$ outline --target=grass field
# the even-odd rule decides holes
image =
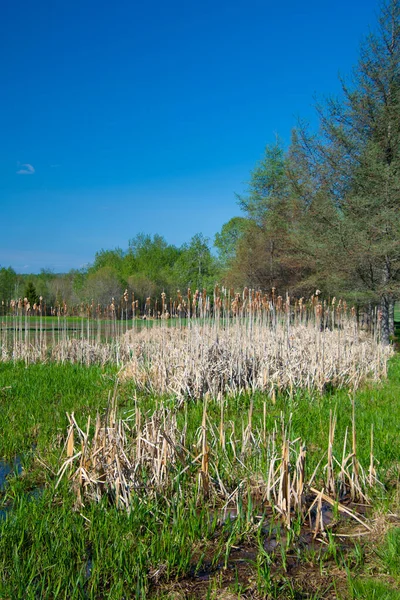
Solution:
[[[169,319],[163,302],[162,319],[129,322],[63,317],[44,318],[19,315],[1,320],[0,348],[0,598],[75,598],[79,599],[124,598],[220,598],[225,600],[275,598],[399,598],[400,556],[400,451],[399,424],[400,355],[379,345],[379,331],[343,302],[322,303],[316,295],[307,302],[275,299],[247,292],[233,300],[215,294],[213,315],[203,309],[210,304],[199,296],[190,319]]]
[[[236,491],[234,506],[227,511],[216,493],[206,495],[200,490],[199,465],[189,460],[187,470],[168,484],[168,490],[152,491],[143,474],[144,487],[131,496],[130,512],[116,508],[112,496],[105,494],[99,503],[83,498],[83,505],[78,501],[76,486],[66,474],[56,489],[57,473],[67,456],[65,446],[69,424],[66,413],[74,413],[76,421],[84,431],[89,415],[95,422],[96,412],[105,413],[115,389],[117,373],[116,368],[62,364],[0,363],[0,454],[11,463],[18,455],[23,470],[8,477],[1,491],[0,556],[0,598],[226,598],[400,598],[400,522],[399,518],[400,440],[397,427],[400,420],[400,358],[397,354],[390,362],[388,379],[381,384],[366,384],[351,397],[345,389],[322,394],[299,391],[278,394],[273,401],[260,393],[223,400],[224,449],[220,448],[221,399],[209,399],[207,406],[210,486],[218,476],[229,493]],[[336,412],[337,421],[333,451],[340,460],[346,429],[351,429],[354,399],[358,461],[367,471],[370,460],[371,423],[374,428],[374,464],[381,484],[369,491],[371,507],[362,516],[369,528],[359,525],[354,519],[340,520],[334,506],[324,531],[313,537],[313,528],[294,517],[289,531],[254,492],[259,475],[266,475],[270,445],[256,442],[275,430],[278,444],[282,422],[292,441],[300,437],[307,445],[306,480],[316,470],[314,485],[322,490],[326,484],[326,455],[328,447],[330,413]],[[196,454],[204,411],[204,401],[177,402],[172,396],[161,397],[138,391],[130,380],[117,384],[118,414],[128,420],[146,419],[163,406],[176,420],[177,431],[185,430],[185,447]],[[244,449],[245,432],[251,420],[252,442]]]

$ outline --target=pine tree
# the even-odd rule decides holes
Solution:
[[[28,281],[28,282],[25,289],[24,296],[28,301],[30,303],[31,309],[34,305],[39,303],[39,298],[37,294],[36,289],[32,281]]]
[[[336,247],[336,262],[342,277],[353,285],[375,295],[381,305],[382,342],[389,343],[389,317],[394,299],[400,295],[400,0],[391,0],[382,7],[377,31],[369,35],[361,49],[359,61],[350,83],[343,82],[343,99],[330,99],[319,111],[321,119],[321,135],[317,140],[300,131],[300,147],[308,162],[308,169],[323,192],[320,196],[320,210],[315,222],[325,225],[326,249]]]

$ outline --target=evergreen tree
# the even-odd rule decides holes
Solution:
[[[31,308],[33,308],[34,304],[38,304],[39,302],[39,298],[37,294],[36,289],[32,281],[28,281],[26,286],[25,288],[24,297],[27,298],[27,299],[30,304]]]
[[[400,0],[391,0],[382,7],[378,29],[367,38],[361,49],[360,58],[350,83],[343,82],[343,96],[341,100],[331,99],[319,110],[321,119],[321,135],[318,139],[307,136],[302,129],[297,139],[298,154],[302,151],[308,165],[307,172],[313,177],[314,185],[310,202],[311,206],[319,199],[318,211],[315,216],[313,235],[315,240],[315,228],[321,227],[325,232],[322,238],[325,258],[331,255],[342,280],[375,295],[380,301],[382,320],[382,341],[388,344],[390,308],[400,291]]]

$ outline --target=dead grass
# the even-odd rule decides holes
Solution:
[[[216,322],[209,324],[194,323],[187,327],[178,328],[156,327],[136,333],[128,332],[125,337],[133,356],[122,372],[122,378],[132,378],[139,387],[156,394],[172,394],[181,399],[188,397],[197,399],[209,395],[216,397],[220,394],[233,396],[246,392],[262,391],[272,395],[275,391],[286,390],[292,392],[297,388],[323,390],[327,387],[356,389],[368,378],[376,380],[385,375],[387,358],[392,354],[392,348],[383,348],[375,339],[364,332],[358,332],[351,320],[335,330],[326,329],[322,331],[312,323],[292,325],[280,323],[271,328],[262,321],[242,320],[222,326]]]
[[[198,424],[195,443],[186,439],[188,423],[178,428],[175,414],[161,407],[150,415],[143,415],[138,405],[126,419],[117,418],[117,387],[106,412],[101,418],[98,414],[93,428],[89,417],[85,429],[79,426],[73,414],[68,416],[70,424],[65,445],[66,457],[58,473],[58,484],[66,474],[71,480],[76,493],[78,506],[88,501],[100,501],[104,496],[118,508],[130,511],[134,495],[147,499],[161,496],[167,498],[177,494],[191,502],[201,503],[210,501],[223,515],[231,508],[238,511],[243,498],[250,497],[255,506],[272,509],[290,531],[293,520],[300,516],[303,521],[309,521],[315,537],[325,531],[324,510],[335,507],[338,513],[352,520],[365,532],[371,532],[371,528],[363,516],[336,500],[346,497],[352,501],[368,502],[368,491],[376,482],[359,463],[354,442],[349,454],[347,431],[343,444],[343,455],[340,461],[330,451],[321,455],[319,474],[316,469],[306,480],[306,444],[299,438],[290,440],[291,422],[285,423],[283,417],[274,424],[271,431],[252,429],[252,404],[248,412],[247,427],[236,433],[235,439],[229,438],[230,423],[226,424],[222,410],[220,424],[210,423],[207,412],[207,402],[203,403],[202,421]],[[250,455],[259,456],[259,462],[244,474],[242,468]],[[228,481],[220,475],[219,469],[223,463],[230,464]],[[329,449],[334,441],[334,431],[331,425]],[[321,462],[327,456],[329,461],[323,467]],[[320,488],[322,472],[325,480]]]

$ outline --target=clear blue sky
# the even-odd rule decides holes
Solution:
[[[0,22],[1,80],[0,109],[0,266],[11,266],[18,272],[36,272],[45,267],[62,272],[88,264],[100,248],[127,248],[129,240],[139,232],[162,234],[169,243],[180,245],[200,231],[212,239],[223,223],[239,213],[234,194],[243,192],[250,171],[277,134],[287,143],[298,116],[314,123],[313,97],[339,93],[338,74],[348,75],[357,60],[360,42],[376,22],[379,6],[376,0],[321,0],[274,2],[267,0],[166,0],[141,1],[43,0],[4,3]]]

